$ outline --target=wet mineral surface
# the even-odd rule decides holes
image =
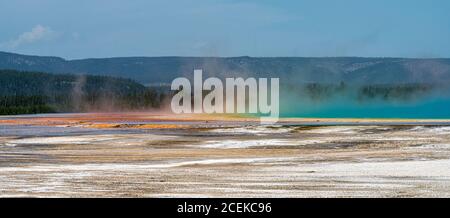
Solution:
[[[61,114],[55,115],[0,117],[0,197],[7,197],[450,197],[450,126],[444,121],[364,120],[287,120],[274,125],[261,125],[251,120],[229,119],[169,119],[165,117],[150,118],[139,115],[122,115]]]

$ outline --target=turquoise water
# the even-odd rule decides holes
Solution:
[[[417,118],[428,119],[446,119],[450,118],[450,98],[440,97],[421,99],[417,99],[413,101],[388,101],[378,100],[359,102],[353,99],[347,98],[336,98],[318,102],[314,101],[297,98],[297,99],[288,98],[284,99],[280,95],[280,117],[305,117],[328,118],[409,118],[413,119]]]

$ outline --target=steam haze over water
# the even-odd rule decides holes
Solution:
[[[446,119],[450,118],[450,98],[439,97],[414,100],[410,102],[398,102],[375,100],[368,102],[358,102],[357,100],[343,97],[339,97],[323,102],[318,102],[307,100],[298,99],[294,102],[287,100],[283,101],[283,97],[281,97],[280,113],[282,117],[298,117],[331,118],[394,118],[441,119]]]

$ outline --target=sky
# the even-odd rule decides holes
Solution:
[[[343,56],[390,57],[450,58],[450,1],[446,0],[273,0],[130,0],[33,0],[0,0],[0,51],[37,55],[57,56],[69,59],[104,57],[139,56],[260,56],[278,57],[283,56],[320,57]]]

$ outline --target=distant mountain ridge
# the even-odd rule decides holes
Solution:
[[[204,76],[231,77],[279,77],[281,82],[293,84],[306,83],[327,83],[382,84],[425,83],[429,84],[438,83],[450,83],[450,58],[428,59],[387,58],[337,57],[312,58],[304,57],[177,57],[127,57],[68,60],[57,57],[35,56],[17,54],[4,52],[0,52],[0,69],[10,69],[24,71],[36,71],[54,73],[89,74],[129,78],[144,84],[170,83],[174,78],[181,76],[191,77],[193,69],[204,69]]]

